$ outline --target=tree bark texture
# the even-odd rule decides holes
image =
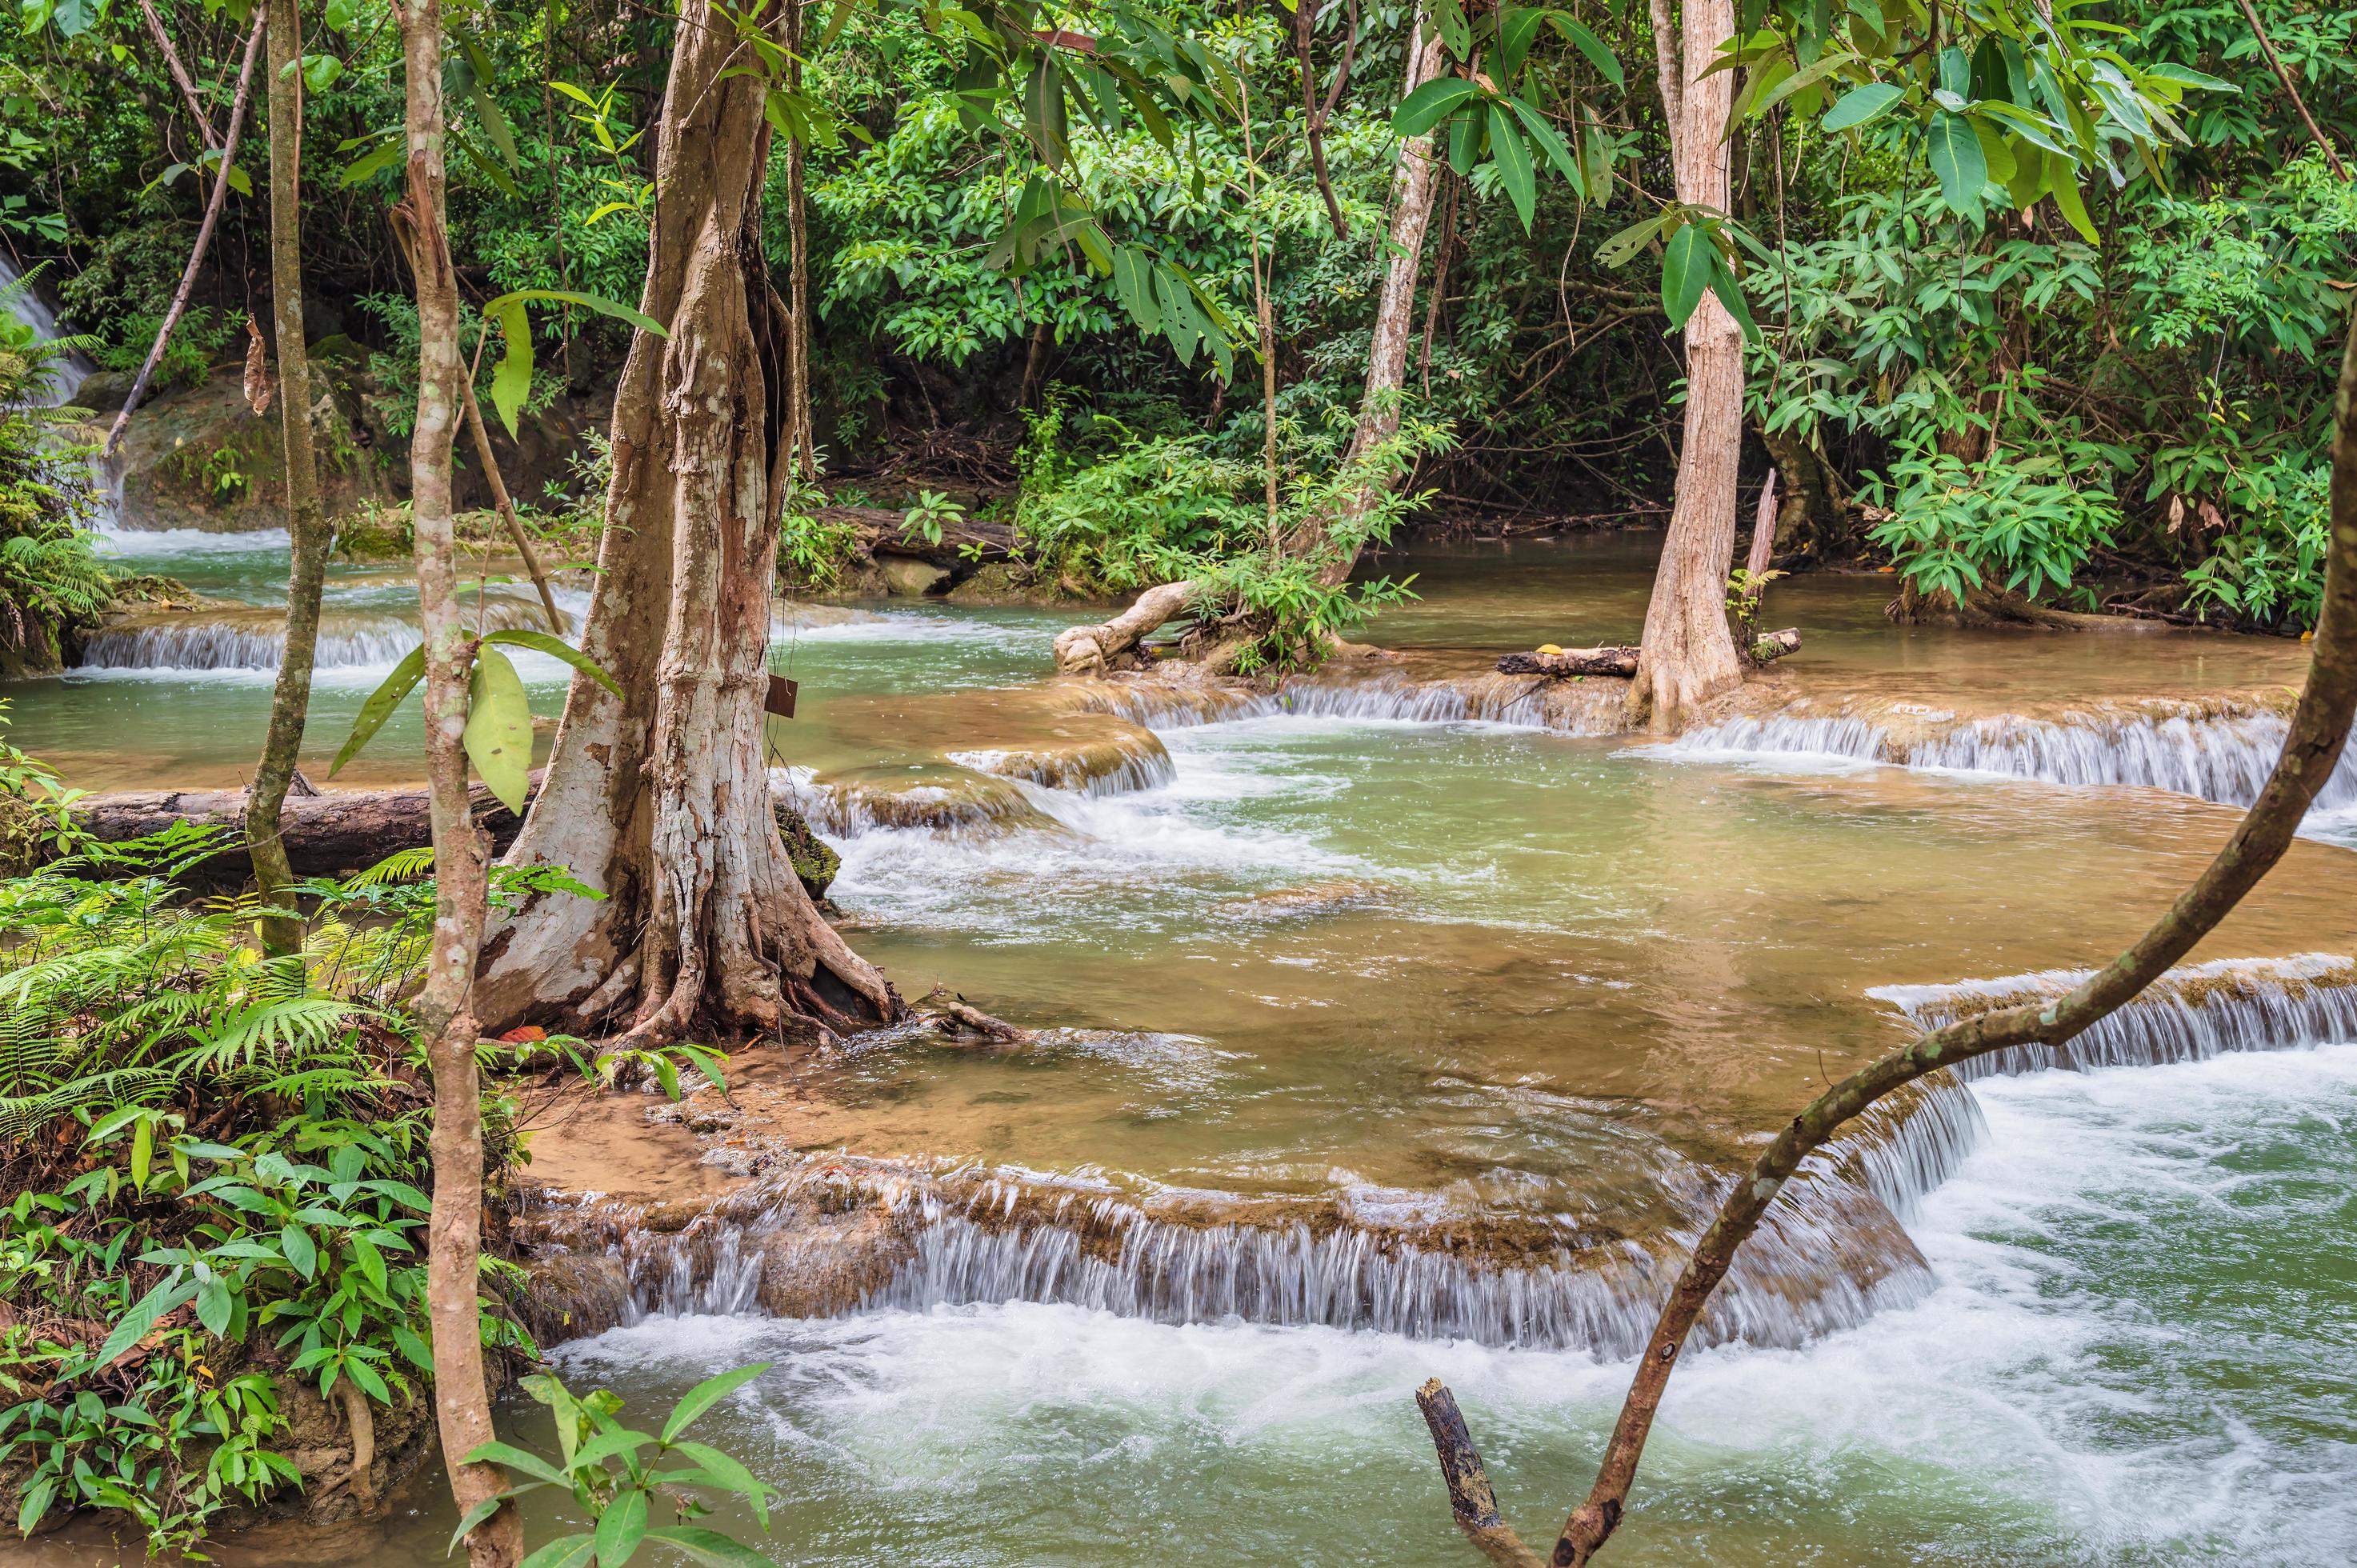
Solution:
[[[1589,1496],[1567,1519],[1551,1561],[1566,1568],[1588,1563],[1616,1530],[1663,1391],[1690,1333],[1733,1260],[1802,1162],[1874,1101],[1931,1072],[1999,1049],[2029,1043],[2061,1044],[2126,1003],[2194,948],[2280,860],[2341,757],[2357,705],[2357,324],[2352,324],[2339,376],[2335,402],[2327,581],[2308,681],[2292,715],[2284,750],[2263,791],[2212,862],[2137,941],[2058,1001],[1998,1009],[1938,1028],[1846,1079],[1797,1114],[1729,1191],[1668,1297],[1637,1370]]]
[[[1641,641],[1646,653],[1630,693],[1631,715],[1667,729],[1699,704],[1741,682],[1744,669],[1727,626],[1725,596],[1737,522],[1744,374],[1741,329],[1713,293],[1706,293],[1684,328],[1688,385],[1674,506]],[[1652,14],[1663,93],[1671,134],[1678,199],[1727,212],[1730,198],[1730,152],[1722,134],[1732,105],[1734,72],[1708,73],[1735,24],[1731,0],[1690,0],[1683,6],[1682,49],[1672,39],[1667,0],[1653,0]]]
[[[142,402],[179,317],[183,315],[202,267],[230,188],[229,172],[233,165],[249,102],[253,76],[260,56],[267,21],[266,7],[258,5],[244,53],[222,149],[220,167],[183,275],[154,342],[114,422],[103,447],[102,457],[111,461],[120,446],[131,416]]]
[[[794,876],[771,817],[762,721],[780,491],[790,456],[789,369],[791,328],[770,287],[759,240],[759,199],[769,145],[762,78],[743,72],[733,26],[705,0],[696,0],[678,29],[657,156],[658,203],[640,308],[669,332],[635,336],[617,393],[612,429],[613,470],[598,575],[582,649],[620,685],[619,699],[585,675],[574,679],[541,798],[510,858],[521,864],[558,864],[607,896],[602,901],[556,894],[533,898],[500,928],[486,951],[477,1005],[493,1029],[534,1017],[585,1029],[623,1023],[641,1038],[675,1037],[694,1028],[731,1035],[868,1027],[901,1015],[898,994],[827,926]]]
[[[505,1488],[505,1477],[496,1466],[467,1463],[464,1456],[495,1437],[479,1324],[479,1280],[484,1168],[473,983],[485,920],[488,845],[470,815],[465,736],[473,649],[457,600],[451,459],[463,396],[457,291],[446,230],[447,115],[443,97],[443,22],[440,0],[411,0],[403,16],[408,193],[397,214],[414,272],[420,335],[419,400],[410,448],[414,541],[425,655],[424,705],[430,817],[436,854],[436,902],[433,949],[416,1008],[433,1079],[435,1101],[430,1148],[434,1177],[429,1221],[428,1277],[435,1400],[441,1444],[457,1509],[464,1515]],[[522,1532],[512,1505],[501,1508],[466,1537],[472,1568],[511,1568],[520,1555]]]
[[[273,323],[277,360],[290,545],[286,632],[264,742],[246,805],[244,826],[253,874],[265,907],[274,907],[294,874],[281,835],[281,811],[296,769],[307,716],[326,562],[332,542],[317,481],[310,414],[312,403],[307,348],[303,321],[300,223],[300,167],[303,113],[299,0],[276,0],[267,17]],[[260,933],[265,952],[284,954],[301,948],[304,922],[291,910],[263,918]]]
[[[1415,294],[1439,179],[1431,136],[1403,138],[1395,156],[1384,280],[1379,296],[1361,407],[1346,462],[1358,462],[1398,432],[1409,352],[1415,337]],[[1419,10],[1402,90],[1404,98],[1439,74],[1444,58],[1442,40],[1426,14]],[[1335,522],[1355,521],[1382,499],[1389,481],[1354,492],[1342,503],[1346,514]],[[1326,564],[1320,580],[1334,586],[1347,580],[1356,564],[1355,548]],[[1313,520],[1308,527],[1322,532],[1332,532],[1332,524]]]

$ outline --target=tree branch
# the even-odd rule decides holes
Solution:
[[[1876,1100],[1927,1074],[2011,1046],[2065,1043],[2126,1003],[2192,950],[2280,860],[2340,758],[2357,704],[2357,320],[2352,323],[2336,389],[2327,578],[2309,674],[2291,719],[2285,748],[2263,791],[2209,866],[2138,940],[2059,1000],[2001,1009],[1945,1025],[1852,1075],[1803,1109],[1727,1193],[1661,1311],[1587,1499],[1569,1515],[1550,1560],[1559,1568],[1587,1564],[1616,1530],[1663,1394],[1689,1335],[1735,1258],[1801,1164]]]
[[[2313,117],[2263,26],[2251,0],[2236,0],[2278,81],[2298,113],[2318,147],[2321,150],[2337,177],[2345,181],[2350,177],[2346,167]]]
[[[267,5],[258,4],[245,50],[215,182],[183,276],[154,344],[113,424],[103,448],[102,456],[111,460],[118,449],[131,416],[142,402],[175,326],[184,312],[201,268],[225,201],[264,31]]]
[[[220,145],[208,112],[203,106],[189,74],[150,0],[139,0],[139,5],[151,36],[157,45],[191,114],[200,133],[200,145],[209,150]]]

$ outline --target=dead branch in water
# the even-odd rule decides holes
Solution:
[[[1508,653],[1497,660],[1496,671],[1508,674],[1540,674],[1562,678],[1595,676],[1631,678],[1635,674],[1641,650],[1637,645],[1602,645],[1595,647],[1562,650],[1555,652],[1534,651]],[[1759,634],[1751,652],[1755,662],[1764,663],[1798,650],[1802,640],[1797,628]]]

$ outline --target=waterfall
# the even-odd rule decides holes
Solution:
[[[1149,729],[1134,729],[1069,747],[1019,750],[971,750],[948,753],[948,760],[981,773],[1023,781],[1046,789],[1072,791],[1096,799],[1165,788],[1177,780],[1177,768],[1159,737]]]
[[[0,251],[0,297],[17,319],[32,327],[39,341],[52,343],[70,337],[50,307],[17,271],[5,251]],[[55,357],[49,383],[37,400],[41,406],[55,407],[70,403],[82,383],[98,367],[78,348],[68,347]]]
[[[1464,1215],[1388,1223],[1331,1200],[1254,1200],[1189,1193],[1189,1219],[1168,1219],[1129,1198],[1028,1176],[973,1171],[935,1177],[837,1155],[713,1205],[684,1225],[576,1199],[519,1216],[518,1237],[542,1247],[535,1319],[576,1334],[653,1316],[753,1310],[800,1316],[1016,1301],[1065,1304],[1168,1324],[1241,1320],[1275,1326],[1313,1326],[1625,1357],[1642,1349],[1665,1291],[1729,1179],[1695,1170],[1672,1187],[1677,1226],[1642,1241],[1613,1232],[1586,1233],[1564,1219]],[[1862,1322],[1878,1309],[1918,1299],[1931,1283],[1921,1256],[1883,1202],[1839,1169],[1815,1165],[1794,1181],[1738,1262],[1698,1330],[1701,1342],[1794,1347]],[[1897,1166],[1921,1163],[1921,1153],[1893,1155]]]
[[[2157,788],[2227,805],[2246,806],[2255,800],[2281,751],[2288,726],[2284,715],[2259,708],[2200,710],[2182,703],[2083,709],[2055,719],[2007,714],[1963,721],[1948,714],[1783,714],[1730,719],[1692,730],[1662,748],[1670,753],[1706,757],[1731,755],[1814,755],[1921,768],[1975,771],[2063,785],[2126,785]],[[2357,754],[2346,754],[2316,802],[2320,811],[2357,803]]]
[[[2287,1049],[2357,1040],[2357,961],[2344,955],[2316,953],[2285,959],[2219,961],[2173,969],[2126,1004],[2061,1046],[2014,1046],[1960,1064],[1954,1070],[1965,1079],[2059,1068],[2071,1069],[2196,1061],[2232,1052]],[[2059,997],[2087,978],[2086,971],[2053,971],[1943,985],[1882,987],[1867,994],[1895,1005],[1918,1029],[1936,1028],[1975,1012]]]
[[[1109,714],[1158,730],[1282,716],[1443,724],[1477,722],[1578,736],[1611,735],[1622,732],[1624,685],[1611,682],[1587,682],[1490,673],[1423,682],[1388,671],[1374,679],[1349,679],[1328,673],[1286,680],[1274,693],[1216,687],[1180,687],[1145,682],[1097,682],[1080,698],[1084,710]]]
[[[257,608],[156,613],[127,618],[92,631],[83,639],[79,669],[274,671],[284,656],[285,632],[284,610]],[[421,636],[413,618],[401,614],[345,611],[325,613],[317,634],[316,663],[321,669],[390,667],[419,645]],[[545,629],[544,612],[535,602],[504,597],[486,599],[481,608],[486,629]]]

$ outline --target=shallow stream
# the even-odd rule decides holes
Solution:
[[[1475,671],[1506,649],[1634,639],[1652,542],[1624,538],[1424,551],[1383,563],[1426,595],[1373,628],[1407,658],[1243,708],[1127,703],[1148,739],[1041,682],[1060,614],[894,603],[781,616],[776,665],[802,682],[801,716],[771,727],[781,778],[834,815],[850,939],[913,995],[939,982],[1049,1036],[1038,1050],[990,1057],[895,1038],[859,1044],[810,1111],[810,1148],[945,1159],[1125,1204],[1208,1207],[1237,1226],[1146,1235],[1109,1262],[1047,1227],[989,1235],[949,1222],[866,1311],[802,1321],[711,1311],[737,1298],[649,1282],[633,1323],[558,1352],[568,1379],[616,1387],[643,1418],[709,1372],[758,1359],[779,1366],[705,1423],[786,1493],[775,1555],[802,1563],[1461,1563],[1410,1390],[1436,1371],[1458,1391],[1515,1521],[1543,1537],[1584,1487],[1627,1375],[1620,1338],[1721,1173],[1810,1090],[1955,1000],[1953,985],[2099,962],[2212,854],[2280,739],[2279,698],[2305,664],[2296,643],[2179,635],[1895,631],[1879,618],[1888,580],[1818,578],[1772,587],[1768,618],[1806,639],[1761,705],[1675,743],[1554,731],[1418,682]],[[1850,1249],[1840,1265],[1757,1280],[1727,1337],[1680,1374],[1617,1554],[1633,1563],[2328,1563],[2357,1556],[2357,972],[2348,771],[2305,843],[2200,955],[2223,966],[2123,1023],[2082,1073],[2030,1070],[1953,1088],[1861,1183],[1827,1174],[1792,1207]],[[259,618],[205,612],[99,644],[103,667],[10,687],[16,741],[92,789],[234,783],[251,763],[274,660]],[[323,761],[411,633],[397,572],[339,570],[308,756]],[[992,815],[878,813],[910,784],[963,800],[1007,752],[1095,734],[1127,736],[1135,764],[1080,789],[1009,782]],[[128,535],[124,553],[210,596],[269,606],[284,572],[283,539]],[[382,1540],[353,1538],[307,1560],[438,1563],[450,1521],[428,1505]],[[408,777],[414,706],[339,783]],[[492,585],[486,614],[529,625],[530,589]],[[1607,1254],[1629,1275],[1601,1308],[1579,1294]],[[559,665],[526,669],[544,713],[562,702]],[[1318,1206],[1316,1225],[1266,1222],[1286,1204]],[[1482,1248],[1514,1235],[1517,1273]]]

